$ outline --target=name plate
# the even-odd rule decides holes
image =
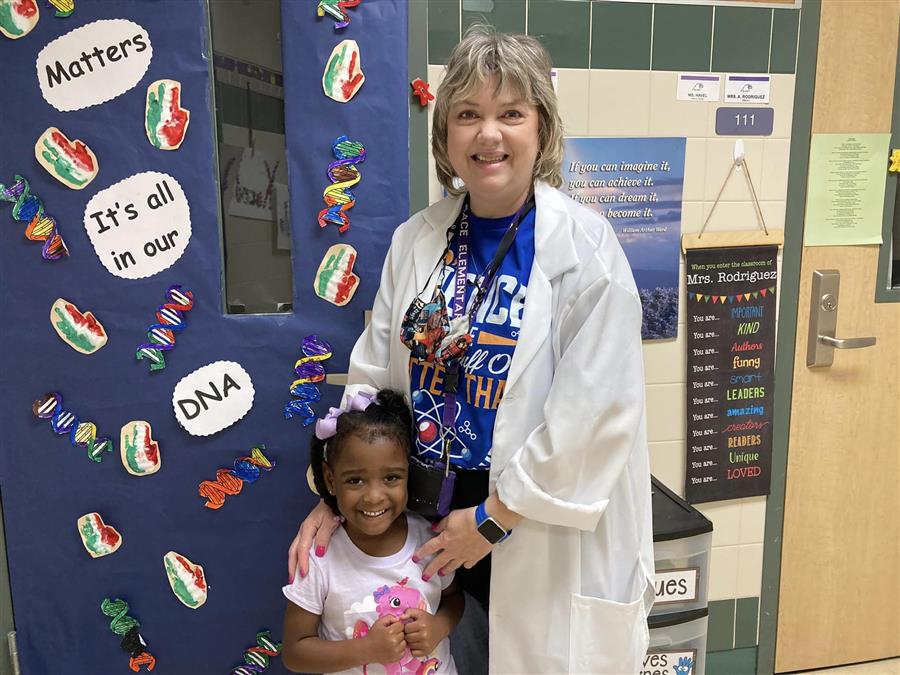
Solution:
[[[693,675],[696,662],[696,650],[673,650],[667,651],[650,649],[646,654],[639,675]]]
[[[655,605],[661,605],[675,603],[693,602],[697,600],[700,579],[699,568],[687,568],[657,571],[655,577]]]
[[[727,135],[750,136],[756,135],[767,136],[772,134],[774,121],[774,109],[770,107],[751,108],[747,107],[719,107],[716,112],[716,135]]]

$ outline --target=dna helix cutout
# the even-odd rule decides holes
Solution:
[[[94,422],[82,421],[71,411],[63,408],[63,396],[58,392],[47,392],[42,399],[34,401],[32,408],[33,413],[40,419],[49,419],[53,431],[60,435],[68,434],[70,442],[74,447],[86,449],[87,455],[90,460],[97,463],[102,461],[104,452],[112,452],[114,448],[114,442],[108,437],[97,437],[97,428]]]
[[[158,307],[156,314],[157,323],[151,324],[147,333],[148,342],[139,345],[135,354],[137,360],[147,359],[151,372],[159,371],[166,367],[164,352],[172,350],[175,345],[175,333],[183,331],[186,326],[184,313],[191,310],[194,306],[193,293],[189,291],[181,292],[182,286],[177,284],[169,287],[166,292],[167,301]]]
[[[345,134],[335,139],[331,149],[337,161],[330,163],[326,174],[333,183],[324,189],[323,199],[327,207],[318,213],[318,224],[323,228],[330,224],[338,226],[339,233],[345,233],[350,228],[350,219],[347,211],[355,205],[356,199],[350,188],[357,184],[361,179],[360,173],[356,165],[364,161],[366,157],[365,147],[359,142],[350,141]]]
[[[128,603],[118,598],[114,599],[104,598],[101,604],[101,612],[111,618],[109,626],[111,631],[122,638],[120,647],[130,655],[129,666],[132,671],[139,672],[141,666],[146,666],[148,671],[152,671],[156,664],[156,660],[149,651],[146,643],[139,633],[140,623],[128,614],[129,608]]]
[[[265,671],[269,664],[270,658],[280,656],[282,643],[273,641],[270,630],[264,630],[257,633],[256,638],[257,644],[244,650],[243,655],[244,664],[236,667],[231,671],[229,675],[251,675]]]
[[[346,10],[349,8],[355,8],[360,4],[361,0],[319,0],[317,7],[317,15],[322,18],[326,13],[335,19],[334,30],[336,31],[345,28],[350,22],[350,17]]]
[[[216,481],[205,480],[200,483],[198,489],[199,496],[207,500],[204,506],[211,509],[217,510],[223,506],[227,497],[236,495],[240,493],[245,483],[250,484],[255,483],[261,475],[261,471],[269,471],[274,468],[275,462],[268,459],[264,453],[265,445],[253,447],[249,456],[241,457],[235,460],[232,468],[221,468],[216,471]]]
[[[329,343],[316,335],[309,335],[304,338],[301,348],[303,356],[296,361],[294,371],[296,378],[290,385],[290,392],[294,399],[290,401],[284,406],[283,413],[285,419],[290,419],[296,415],[302,418],[304,427],[315,422],[316,416],[310,404],[321,401],[321,395],[316,383],[323,381],[325,377],[325,371],[322,363],[333,355],[333,349]]]
[[[12,216],[15,221],[27,223],[24,236],[31,241],[44,242],[42,248],[42,256],[45,260],[54,261],[69,255],[68,249],[63,239],[59,233],[56,221],[53,217],[45,213],[43,201],[36,195],[31,193],[29,181],[20,175],[16,174],[14,183],[8,186],[0,183],[0,202],[13,202]]]

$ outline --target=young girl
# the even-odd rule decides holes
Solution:
[[[282,589],[288,599],[284,627],[283,663],[292,671],[310,673],[374,673],[367,664],[381,664],[388,675],[456,674],[447,637],[462,615],[463,599],[451,582],[453,576],[437,576],[423,581],[422,567],[411,560],[416,549],[433,536],[427,520],[406,511],[408,467],[412,430],[411,413],[402,395],[389,389],[348,395],[342,409],[332,409],[327,417],[318,421],[311,445],[311,462],[316,488],[326,504],[343,519],[343,527],[337,529],[325,556],[311,557],[309,573],[304,577],[297,573],[294,582]]]

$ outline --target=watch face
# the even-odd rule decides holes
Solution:
[[[507,534],[492,518],[488,518],[477,527],[478,531],[492,544],[496,544]]]

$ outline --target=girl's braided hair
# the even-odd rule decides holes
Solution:
[[[335,435],[325,440],[320,439],[313,435],[311,441],[310,460],[316,489],[323,500],[335,514],[339,515],[336,497],[329,493],[325,482],[323,466],[326,462],[333,466],[340,453],[345,440],[350,436],[355,436],[369,443],[382,438],[394,439],[404,450],[408,458],[412,448],[412,416],[403,394],[395,390],[383,389],[377,393],[376,399],[365,410],[344,412],[337,419]]]

